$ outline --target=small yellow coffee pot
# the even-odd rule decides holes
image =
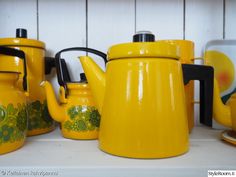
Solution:
[[[100,122],[100,115],[95,107],[91,91],[84,74],[81,74],[81,82],[66,82],[64,76],[62,68],[61,55],[62,52],[71,51],[84,51],[93,53],[97,54],[101,56],[106,60],[106,55],[98,51],[92,49],[86,48],[69,48],[62,50],[56,54],[55,61],[57,72],[58,81],[60,86],[60,90],[59,95],[60,103],[57,102],[53,89],[50,83],[46,81],[41,84],[45,88],[49,112],[53,119],[61,123],[61,130],[62,134],[65,138],[76,139],[97,139]]]
[[[134,35],[134,41],[141,38],[143,42],[137,42],[120,44],[110,47],[108,54],[108,61],[105,72],[88,56],[79,57],[92,91],[96,105],[101,115],[101,120],[99,136],[99,145],[100,149],[113,155],[135,158],[162,158],[176,156],[187,152],[189,147],[187,115],[186,109],[182,69],[179,59],[179,50],[176,45],[165,42],[154,42],[154,35],[146,33]]]
[[[20,77],[21,73],[7,70],[3,71],[2,69],[0,72],[0,154],[2,154],[13,151],[23,146],[26,137],[27,129],[28,116],[27,111],[27,96],[29,95],[27,91],[27,74],[25,57],[25,53],[22,51],[10,48],[4,47],[0,47],[0,65],[3,61],[9,59],[4,56],[9,56],[19,58],[23,60],[24,71],[23,75],[23,83]],[[21,84],[24,84],[22,89]]]

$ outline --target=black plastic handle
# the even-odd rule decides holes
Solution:
[[[188,64],[182,64],[183,74],[184,79],[184,83],[185,85],[191,80],[199,80],[200,82],[200,123],[204,124],[208,126],[212,126],[212,119],[213,97],[214,77],[214,71],[213,67],[209,66],[200,65]]]
[[[26,62],[25,53],[21,50],[19,50],[12,48],[0,46],[0,54],[7,55],[7,56],[11,56],[18,57],[23,60],[24,69],[23,84],[23,88],[26,92],[27,90],[27,69]]]
[[[107,62],[107,55],[104,53],[100,51],[93,49],[85,47],[73,47],[71,48],[67,48],[62,50],[57,53],[56,52],[55,59],[55,63],[57,74],[58,81],[59,85],[64,87],[65,89],[66,97],[68,90],[67,92],[66,78],[64,78],[63,70],[62,69],[63,67],[61,59],[61,55],[63,52],[74,51],[84,51],[90,53],[92,53],[101,57],[104,60],[105,66]]]
[[[45,57],[45,74],[47,75],[51,73],[52,68],[56,67],[55,66],[55,58],[51,57]],[[63,79],[64,77],[65,82],[71,82],[70,76],[68,70],[67,65],[64,59],[60,59],[63,61],[61,61],[62,65]]]
[[[45,57],[45,73],[46,75],[51,73],[52,68],[55,67],[55,58],[51,57]]]

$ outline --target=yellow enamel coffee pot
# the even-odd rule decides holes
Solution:
[[[27,75],[26,68],[25,55],[23,51],[5,47],[0,47],[0,65],[6,60],[8,59],[7,56],[18,58],[23,60],[24,71],[23,75],[23,82],[21,81],[19,76],[22,74],[18,72],[14,72],[10,70],[0,70],[0,154],[2,154],[13,151],[23,146],[26,137],[27,127],[27,119],[28,121],[27,112],[27,98],[28,94],[27,89],[27,79],[26,81]],[[19,82],[23,84],[23,88],[19,88]]]
[[[53,89],[50,83],[46,81],[41,85],[45,88],[47,99],[50,114],[53,119],[61,123],[61,130],[62,134],[65,138],[76,139],[97,139],[100,121],[100,115],[95,107],[91,91],[84,74],[81,74],[81,82],[66,82],[64,76],[62,68],[61,55],[62,52],[75,51],[84,51],[96,54],[102,57],[106,61],[106,54],[89,48],[75,47],[77,48],[70,48],[64,49],[57,53],[55,57],[58,81],[60,86],[59,98],[60,103],[57,102]]]
[[[169,42],[178,45],[180,48],[180,62],[183,64],[195,64],[193,63],[194,55],[194,44],[192,41],[186,40],[166,40],[166,42]],[[190,81],[189,83],[185,85],[185,92],[186,102],[187,112],[188,122],[189,132],[191,132],[193,127],[194,127],[194,81]]]
[[[213,85],[214,71],[212,67],[208,66],[201,65],[197,65],[193,63],[194,59],[194,44],[192,41],[186,40],[165,40],[163,41],[168,42],[176,45],[179,46],[180,50],[180,61],[182,65],[183,73],[185,88],[185,94],[188,119],[188,125],[189,131],[190,133],[194,125],[194,102],[195,104],[194,97],[194,80],[198,80],[200,84],[199,91],[199,95],[200,99],[199,103],[200,107],[199,113],[200,111],[200,123],[210,126],[211,126],[212,115],[212,111],[213,99],[212,101],[213,93]],[[161,41],[156,41],[159,42],[163,42]]]
[[[45,63],[44,59],[45,53],[45,44],[40,41],[31,39],[27,39],[27,31],[24,29],[17,29],[16,38],[4,38],[0,39],[0,46],[5,46],[17,49],[24,51],[26,58],[27,67],[28,75],[27,79],[28,83],[29,101],[28,110],[29,116],[28,131],[27,135],[36,135],[49,132],[54,129],[54,121],[50,118],[47,107],[45,94],[44,89],[40,87],[40,83],[45,79],[45,73],[44,68]],[[21,66],[18,58],[8,57],[9,59],[3,63],[0,67],[0,69],[22,72],[22,66]]]
[[[181,63],[179,61],[179,51],[177,46],[166,42],[145,42],[148,41],[154,41],[154,35],[150,34],[137,34],[133,39],[145,39],[144,42],[137,42],[120,44],[110,47],[108,54],[108,61],[105,72],[88,56],[79,57],[81,62],[90,86],[101,117],[99,137],[99,146],[101,150],[114,155],[135,158],[162,158],[176,156],[187,152],[189,147],[187,115],[186,111],[183,79]]]

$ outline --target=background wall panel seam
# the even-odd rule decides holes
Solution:
[[[39,2],[38,1],[40,0],[36,0],[36,24],[37,28],[36,26],[37,32],[37,40],[39,40]]]
[[[86,17],[85,24],[86,22],[85,26],[86,30],[85,28],[86,32],[85,30],[86,37],[85,35],[86,41],[86,47],[88,47],[88,0],[85,0],[85,14],[86,12],[85,19]],[[86,54],[87,55],[88,55],[87,51]]]
[[[134,33],[138,32],[137,31],[137,0],[134,0],[134,14],[135,12],[134,17],[134,26],[135,24],[134,29]]]
[[[185,34],[186,20],[185,22],[186,18],[186,0],[183,0],[183,40],[185,40]]]
[[[226,12],[226,2],[227,1],[223,0],[223,39],[225,39],[225,20],[226,16],[225,18]]]

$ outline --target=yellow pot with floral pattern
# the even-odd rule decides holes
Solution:
[[[57,102],[52,85],[47,81],[41,83],[41,85],[45,88],[49,112],[53,119],[61,123],[61,130],[62,134],[65,138],[76,139],[98,139],[98,132],[100,121],[100,116],[95,106],[89,86],[87,83],[67,83],[68,95],[66,96],[64,87],[61,86],[59,95],[60,99],[60,103]]]
[[[27,112],[27,95],[28,97],[26,79],[23,79],[23,89],[18,83],[22,83],[20,77],[21,73],[17,72],[7,71],[0,70],[0,154],[8,153],[17,149],[23,146],[26,137],[27,129],[27,119],[28,121]],[[10,48],[0,47],[0,64],[4,60],[6,55],[24,59],[24,52]],[[23,74],[26,76],[26,73]],[[27,77],[22,77],[25,78]]]
[[[40,87],[40,83],[45,79],[45,45],[43,42],[36,40],[27,38],[27,31],[23,29],[17,29],[17,33],[16,38],[4,38],[0,39],[0,46],[4,46],[22,50],[25,53],[27,64],[28,75],[27,80],[29,85],[28,89],[29,95],[29,105],[28,109],[29,115],[28,131],[27,135],[29,136],[43,134],[52,131],[54,128],[54,122],[49,115],[47,107],[45,94],[44,90]],[[5,60],[3,64],[0,66],[0,70],[5,69],[18,72],[22,72],[23,68],[17,57],[7,56],[8,60]]]

